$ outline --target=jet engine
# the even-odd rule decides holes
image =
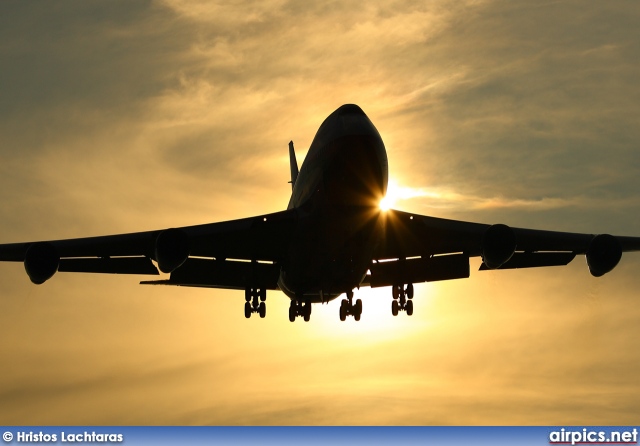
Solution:
[[[609,234],[601,234],[596,236],[591,241],[586,256],[586,260],[591,274],[595,277],[600,277],[614,269],[620,260],[622,255],[622,249],[617,239]]]
[[[155,258],[161,271],[165,273],[171,273],[185,262],[189,255],[190,251],[190,245],[188,236],[183,230],[172,228],[161,231],[156,240],[155,251]]]
[[[60,262],[60,258],[54,246],[49,243],[43,242],[40,242],[30,245],[25,254],[24,267],[32,283],[39,285],[51,278],[57,272]]]
[[[511,259],[516,249],[516,237],[514,232],[509,226],[502,224],[496,224],[489,227],[483,235],[482,244],[482,258],[485,265],[490,269],[497,269]]]

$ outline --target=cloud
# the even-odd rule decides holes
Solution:
[[[417,105],[411,103],[412,120],[428,122],[434,133],[432,147],[419,164],[440,183],[447,184],[464,193],[491,195],[506,192],[516,198],[531,198],[532,194],[553,195],[560,193],[566,198],[585,193],[596,196],[629,195],[637,188],[635,145],[638,135],[629,127],[638,113],[630,80],[637,75],[637,67],[628,64],[627,59],[634,52],[627,29],[605,27],[608,32],[594,34],[589,31],[619,12],[614,8],[585,8],[575,21],[566,20],[574,3],[554,3],[543,8],[490,2],[477,9],[475,14],[461,17],[460,31],[447,34],[436,48],[416,57],[419,64],[429,55],[440,62],[445,56],[456,72],[453,85],[444,90],[426,89]]]

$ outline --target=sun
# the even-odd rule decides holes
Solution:
[[[391,209],[394,205],[395,204],[395,200],[388,194],[380,200],[379,204],[379,208],[383,211],[387,211]]]
[[[396,183],[392,181],[389,181],[387,189],[386,194],[379,202],[379,208],[383,211],[387,211],[393,208],[399,198],[399,189]]]

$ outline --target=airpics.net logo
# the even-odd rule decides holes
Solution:
[[[634,445],[638,443],[638,432],[636,428],[631,430],[617,431],[608,431],[590,429],[584,428],[580,430],[574,430],[562,428],[558,431],[554,431],[549,434],[549,444],[560,445],[580,445],[585,444],[594,445],[598,444],[609,445]]]

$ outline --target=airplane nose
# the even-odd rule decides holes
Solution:
[[[348,115],[365,115],[365,114],[362,109],[358,106],[354,104],[346,104],[339,107],[336,111],[336,113],[341,116]]]
[[[338,108],[325,119],[314,139],[314,143],[317,139],[319,145],[325,145],[346,136],[363,135],[370,135],[379,138],[379,134],[367,116],[360,107],[354,104],[345,104]]]

